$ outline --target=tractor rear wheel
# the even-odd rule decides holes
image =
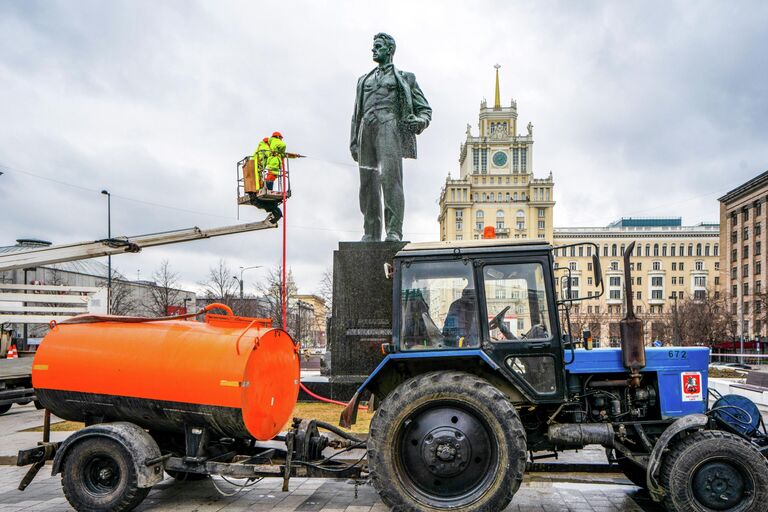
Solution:
[[[423,374],[404,382],[385,398],[372,420],[368,442],[368,461],[373,484],[386,504],[398,511],[436,511],[449,509],[458,512],[505,509],[520,486],[524,473],[526,458],[526,441],[525,432],[516,410],[501,392],[487,381],[474,375],[455,370]]]
[[[714,511],[749,512],[763,510],[768,499],[768,464],[762,454],[750,443],[737,435],[717,430],[702,430],[677,441],[663,460],[660,472],[660,482],[666,493],[664,504],[668,510],[709,512]]]

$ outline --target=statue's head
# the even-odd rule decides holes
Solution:
[[[385,33],[379,33],[374,36],[372,52],[374,61],[380,64],[384,64],[391,63],[396,49],[396,44],[393,37]]]

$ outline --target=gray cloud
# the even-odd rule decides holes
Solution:
[[[476,124],[479,101],[493,96],[493,63],[501,63],[502,101],[518,100],[519,124],[535,123],[535,173],[555,173],[557,225],[603,225],[621,215],[682,215],[687,223],[718,219],[716,197],[768,167],[766,67],[768,6],[758,2],[527,3],[517,2],[293,2],[268,9],[254,2],[116,1],[41,2],[15,1],[0,3],[0,114],[0,164],[83,187],[74,188],[11,171],[0,177],[0,245],[22,236],[35,236],[59,243],[103,237],[106,205],[100,189],[113,192],[113,232],[135,234],[199,225],[207,227],[237,222],[234,200],[234,163],[276,128],[285,133],[289,148],[312,157],[292,164],[293,197],[288,205],[289,260],[302,291],[313,292],[338,240],[358,239],[362,225],[357,205],[357,171],[348,155],[348,132],[356,78],[372,67],[369,50],[372,35],[384,29],[398,39],[396,66],[415,73],[435,111],[433,124],[419,139],[419,160],[406,162],[406,236],[414,240],[437,239],[437,196],[448,171],[456,177],[458,152],[466,123]],[[203,278],[208,267],[224,256],[232,266],[273,265],[280,259],[281,232],[271,231],[153,249],[113,260],[127,276],[147,275],[167,257],[190,287]],[[262,218],[257,211],[241,209],[242,220]]]

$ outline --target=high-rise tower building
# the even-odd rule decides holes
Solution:
[[[485,100],[481,101],[477,135],[473,135],[471,126],[467,124],[466,139],[460,148],[458,180],[449,174],[441,191],[439,220],[441,240],[463,240],[481,238],[485,227],[494,226],[496,238],[541,239],[551,242],[553,237],[554,186],[551,171],[546,179],[534,178],[533,145],[533,124],[528,122],[525,135],[518,134],[518,117],[516,100],[511,100],[509,106],[501,106],[499,82],[499,66],[496,65],[495,101],[491,108]]]

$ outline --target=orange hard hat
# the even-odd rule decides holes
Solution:
[[[265,137],[263,140],[263,142],[267,143],[268,141],[269,143],[269,137]]]
[[[274,131],[276,132],[273,132],[272,137],[283,138],[282,134],[278,131]]]

